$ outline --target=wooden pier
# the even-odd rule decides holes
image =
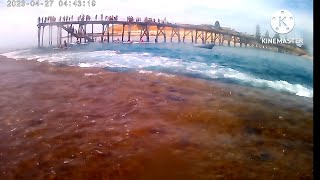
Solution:
[[[254,36],[232,30],[210,27],[206,27],[199,25],[194,25],[174,24],[168,23],[146,22],[118,21],[112,20],[101,21],[95,20],[96,21],[89,20],[91,21],[77,21],[55,22],[39,22],[37,26],[38,28],[38,47],[43,47],[43,36],[45,32],[45,28],[48,27],[49,31],[49,45],[53,46],[53,28],[57,28],[57,44],[58,46],[63,44],[63,39],[66,39],[67,43],[72,43],[72,39],[76,37],[79,42],[94,42],[97,38],[101,42],[114,42],[115,33],[114,26],[121,26],[122,28],[120,41],[124,42],[126,35],[129,42],[132,38],[132,27],[135,26],[139,27],[140,31],[139,38],[147,42],[150,42],[150,27],[156,28],[155,42],[159,42],[159,37],[163,37],[163,42],[167,42],[169,36],[172,43],[174,38],[179,42],[187,42],[185,37],[191,36],[191,43],[199,43],[203,44],[210,43],[215,43],[219,45],[246,47],[250,47],[268,49],[281,52],[293,52],[297,55],[303,55],[307,53],[303,49],[291,45],[281,44],[262,44],[256,40]],[[101,27],[100,33],[94,32],[94,26],[100,25]],[[91,33],[87,33],[87,26],[91,26]],[[62,31],[68,34],[64,38],[62,35]],[[126,28],[128,32],[124,32]],[[171,32],[167,30],[171,28]]]

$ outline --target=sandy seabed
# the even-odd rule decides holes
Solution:
[[[312,99],[270,91],[161,73],[113,72],[95,68],[70,67],[58,64],[54,65],[45,62],[21,61],[0,57],[0,179],[144,179],[304,179],[313,179],[313,103]]]

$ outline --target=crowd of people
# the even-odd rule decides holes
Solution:
[[[162,23],[168,23],[165,17],[164,20],[160,20],[159,17],[157,20],[153,18],[151,18],[145,17],[143,22],[149,22],[160,23],[164,24]],[[130,17],[127,17],[127,21],[132,22],[134,22],[134,20],[132,16],[128,16]],[[135,20],[135,22],[142,22],[141,18],[139,17],[138,16]]]
[[[74,16],[72,15],[70,16],[60,16],[58,20],[57,19],[55,16],[42,17],[38,17],[38,23],[42,23],[61,22],[69,22],[74,21]],[[144,20],[145,21],[142,21],[142,18],[140,17],[133,18],[133,16],[128,16],[126,21],[131,22],[147,22],[162,23],[168,23],[165,17],[164,20],[157,19],[145,17]],[[102,13],[100,16],[100,19],[98,19],[98,15],[95,15],[95,16],[94,20],[96,21],[100,20],[101,21],[118,21],[119,18],[118,15],[114,16],[115,15],[108,16],[104,16]],[[82,14],[77,17],[77,21],[91,21],[93,20],[90,15],[86,15]]]
[[[38,23],[45,23],[56,22],[56,17],[54,16],[50,16],[46,17],[40,17],[42,18],[38,17]]]

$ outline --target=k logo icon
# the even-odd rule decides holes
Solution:
[[[272,18],[271,19],[271,26],[274,31],[280,34],[286,34],[290,32],[293,29],[294,25],[294,18],[292,14],[289,11],[285,10],[280,10],[273,14]]]

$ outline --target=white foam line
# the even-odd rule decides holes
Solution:
[[[309,89],[299,84],[291,84],[286,81],[280,80],[273,81],[269,80],[262,79],[243,73],[240,72],[229,68],[218,68],[217,70],[213,70],[207,71],[207,76],[209,73],[209,77],[215,78],[219,78],[223,77],[225,78],[238,80],[244,82],[249,83],[254,86],[259,87],[270,87],[274,89],[285,91],[295,94],[299,96],[307,97],[312,98],[313,96],[313,89]]]

